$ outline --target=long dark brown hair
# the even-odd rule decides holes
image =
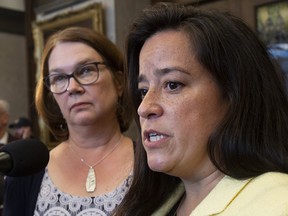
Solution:
[[[240,19],[228,13],[216,11],[203,11],[190,6],[186,6],[178,4],[166,4],[162,3],[145,10],[134,22],[127,39],[127,68],[129,75],[129,83],[134,102],[135,111],[141,102],[141,98],[138,92],[139,54],[145,41],[156,33],[161,31],[170,30],[181,31],[189,37],[197,59],[213,76],[222,92],[229,102],[229,110],[220,124],[210,136],[207,146],[207,152],[214,165],[225,174],[238,179],[244,179],[257,176],[263,173],[272,171],[288,173],[288,101],[284,75],[276,69],[267,52],[266,48],[253,31]],[[180,180],[174,177],[151,171],[147,165],[146,154],[140,140],[136,150],[134,173],[134,179],[130,190],[116,213],[117,216],[151,215],[167,198]]]

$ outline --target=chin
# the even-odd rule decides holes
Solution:
[[[167,167],[168,163],[164,160],[162,160],[156,157],[154,158],[149,158],[148,156],[148,165],[150,169],[156,172],[164,172],[164,174],[167,169]]]
[[[76,116],[74,120],[75,120],[75,122],[82,124],[90,124],[90,123],[95,121],[95,119],[94,121],[95,117],[87,114],[82,113],[82,115],[80,115]]]

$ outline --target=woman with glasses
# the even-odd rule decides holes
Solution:
[[[131,120],[130,101],[127,93],[126,76],[123,70],[123,60],[121,54],[114,44],[101,34],[85,28],[77,27],[71,27],[52,35],[48,40],[45,46],[42,57],[41,76],[37,84],[35,101],[38,112],[45,122],[52,133],[61,143],[50,151],[50,160],[45,170],[32,176],[17,178],[7,178],[4,215],[11,215],[111,215],[113,211],[121,202],[130,185],[133,162],[133,141],[122,133],[128,129]]]

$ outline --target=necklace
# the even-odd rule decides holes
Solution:
[[[118,147],[121,142],[123,135],[121,135],[121,136],[117,142],[111,150],[110,152],[109,152],[105,155],[98,161],[92,165],[90,165],[74,150],[70,144],[69,146],[70,148],[75,155],[80,158],[80,161],[88,167],[89,167],[89,169],[86,180],[86,191],[89,193],[91,193],[95,191],[96,187],[96,176],[95,172],[94,167],[98,165],[103,161],[111,154],[112,154],[114,150]]]

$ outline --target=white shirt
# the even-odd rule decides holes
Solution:
[[[5,144],[9,143],[8,142],[8,132],[6,131],[0,140],[0,143]]]

